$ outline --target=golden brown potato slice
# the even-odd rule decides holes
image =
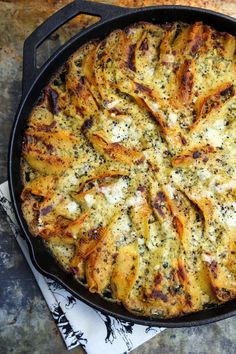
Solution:
[[[110,283],[112,272],[113,267],[115,263],[117,255],[116,239],[116,235],[112,231],[112,229],[117,220],[120,215],[120,212],[116,212],[112,218],[111,222],[107,227],[107,232],[105,236],[93,252],[91,253],[86,262],[86,278],[89,288],[90,292],[97,292],[101,294],[108,288],[110,288]]]
[[[91,135],[90,140],[94,147],[108,160],[114,160],[119,161],[124,164],[130,164],[128,165],[137,164],[142,164],[145,158],[142,152],[141,152],[134,150],[128,149],[122,145],[118,143],[110,143],[105,141],[101,135],[101,134],[96,133],[96,134]]]
[[[39,177],[33,180],[26,184],[24,189],[21,195],[22,200],[25,200],[28,196],[29,193],[33,194],[33,195],[45,198],[46,200],[50,198],[54,192],[56,185],[58,180],[56,176],[49,175],[47,176]]]
[[[139,265],[139,258],[137,248],[137,244],[128,244],[130,245],[121,246],[118,251],[118,253],[112,274],[111,281],[111,286],[113,290],[113,293],[116,299],[123,302],[127,299],[136,279],[137,274]]]
[[[207,146],[200,146],[196,147],[192,150],[188,151],[184,151],[181,155],[175,157],[172,161],[172,165],[175,167],[180,167],[189,166],[193,164],[199,163],[199,161],[204,162],[202,163],[206,162],[212,157],[216,150],[215,148],[209,145],[205,145]]]
[[[74,159],[75,150],[80,146],[80,140],[71,133],[66,131],[50,132],[43,132],[28,130],[25,135],[25,139],[23,147],[23,155],[24,157],[31,167],[37,170],[42,173],[47,174],[54,174],[59,175],[71,166]]]
[[[206,120],[207,119],[209,114],[214,110],[218,109],[226,103],[229,99],[235,95],[235,90],[234,86],[230,81],[229,83],[225,83],[216,88],[206,97],[200,97],[197,101],[195,105],[196,112],[197,112],[195,121],[191,127],[192,130],[196,128],[196,127],[202,120]]]

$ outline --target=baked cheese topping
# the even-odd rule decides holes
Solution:
[[[220,304],[236,297],[236,97],[235,93],[236,79],[235,38],[229,34],[220,32],[200,22],[192,24],[174,23],[163,25],[141,22],[121,30],[115,30],[102,40],[94,40],[79,48],[53,78],[43,92],[28,120],[22,147],[22,209],[31,233],[42,238],[63,267],[70,272],[90,290],[120,303],[130,311],[143,316],[174,317],[202,310],[205,306]]]

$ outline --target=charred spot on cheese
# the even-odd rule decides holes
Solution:
[[[155,276],[154,281],[154,283],[155,285],[159,285],[161,283],[162,279],[162,275],[159,273]]]
[[[173,219],[172,224],[173,222],[173,225],[177,232],[180,238],[182,238],[183,234],[183,232],[184,228],[182,223],[178,217],[176,216],[174,216]]]
[[[127,61],[127,65],[130,70],[134,71],[136,70],[134,61],[135,57],[135,51],[136,45],[130,45],[128,49]]]
[[[180,70],[180,89],[179,87],[180,93],[180,97],[183,101],[184,104],[190,104],[192,89],[194,81],[194,76],[192,71],[191,68],[192,61],[190,60],[185,60]]]
[[[49,103],[51,112],[56,115],[60,114],[59,113],[58,99],[59,95],[55,90],[49,87],[47,91]]]
[[[95,240],[99,239],[101,231],[100,229],[91,229],[88,234],[89,237]]]
[[[77,88],[76,87],[77,94],[80,94],[81,90],[82,92],[83,87],[81,83],[78,83]]]
[[[201,152],[197,151],[195,151],[195,153],[194,151],[192,155],[194,159],[196,159],[200,157],[201,157]]]
[[[214,259],[212,262],[211,260],[210,266],[209,266],[211,274],[212,274],[213,278],[217,278],[217,263]]]
[[[137,189],[137,191],[144,192],[145,192],[146,189],[145,186],[141,185],[139,185]]]
[[[138,22],[124,29],[115,29],[102,40],[92,40],[77,49],[62,68],[56,73],[42,93],[31,112],[22,142],[21,175],[23,190],[21,194],[22,212],[32,235],[40,237],[65,270],[71,274],[92,292],[112,301],[122,304],[127,310],[141,316],[168,318],[186,315],[236,298],[236,246],[235,235],[236,191],[235,143],[236,139],[235,50],[236,43],[234,35],[220,32],[200,22],[189,24],[177,22],[158,25],[146,22]]]
[[[164,217],[165,215],[164,209],[165,205],[166,198],[164,193],[161,191],[160,190],[157,194],[157,196],[154,202],[154,207],[157,211],[160,216]]]
[[[140,47],[143,52],[147,51],[149,47],[148,46],[148,41],[146,37],[142,42],[140,46]]]
[[[159,291],[155,289],[153,289],[151,295],[152,298],[156,300],[157,299],[159,299],[163,301],[164,302],[168,302],[168,298],[167,295],[166,295],[161,291]]]
[[[40,215],[44,216],[48,214],[52,209],[52,205],[50,205],[46,207],[41,209],[40,211]]]
[[[89,119],[85,120],[85,121],[82,126],[81,129],[81,131],[85,134],[86,134],[88,130],[92,128],[93,123],[93,119],[91,116]]]
[[[183,145],[186,145],[187,143],[186,139],[180,132],[180,138]]]
[[[42,131],[49,132],[53,130],[53,127],[54,129],[57,123],[56,121],[53,121],[51,124],[47,125],[44,124],[38,125],[37,126],[38,131]]]
[[[193,306],[192,299],[191,295],[189,293],[186,297],[186,305],[190,307],[192,307]]]
[[[178,264],[178,266],[177,273],[181,281],[185,281],[186,279],[186,272],[184,266],[180,264]]]
[[[137,92],[140,91],[144,93],[146,93],[150,95],[152,94],[152,89],[140,83],[135,82],[135,84]]]

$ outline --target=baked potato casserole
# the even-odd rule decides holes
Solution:
[[[42,238],[63,267],[70,272],[91,291],[121,303],[131,312],[144,316],[157,316],[161,318],[170,318],[198,311],[212,304],[216,305],[236,297],[236,101],[235,90],[236,80],[235,39],[231,34],[219,32],[200,22],[189,24],[176,22],[159,25],[146,22],[140,22],[121,30],[112,31],[105,39],[91,41],[80,47],[56,74],[42,93],[29,118],[22,146],[22,163],[21,176],[24,187],[22,194],[22,210],[30,231],[34,235]]]

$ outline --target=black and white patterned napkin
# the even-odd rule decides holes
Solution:
[[[0,203],[6,212],[10,226],[23,253],[33,273],[62,336],[68,349],[72,349],[79,345],[83,347],[88,354],[102,353],[105,354],[118,354],[127,353],[162,331],[164,328],[156,328],[143,326],[117,319],[111,316],[105,315],[85,304],[76,298],[66,290],[57,282],[42,275],[35,269],[30,259],[27,243],[21,235],[12,209],[8,185],[8,181],[0,185]]]

